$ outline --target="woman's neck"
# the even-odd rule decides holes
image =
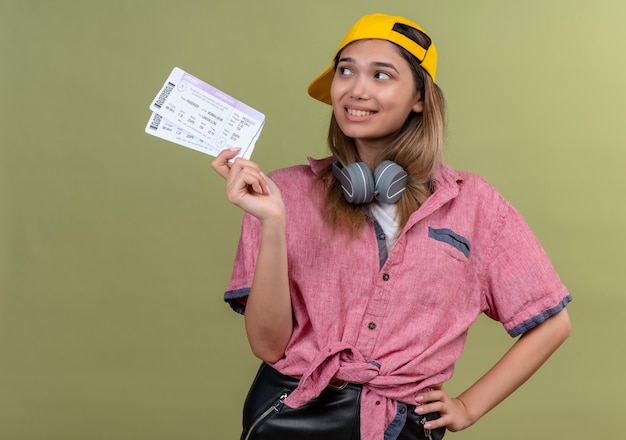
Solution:
[[[380,153],[385,147],[379,144],[362,142],[355,142],[356,147],[359,157],[361,161],[366,163],[372,171],[380,164],[381,160]]]

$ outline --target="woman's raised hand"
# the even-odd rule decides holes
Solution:
[[[240,149],[225,149],[210,163],[213,169],[226,180],[226,190],[227,198],[234,204],[263,222],[267,220],[278,220],[284,218],[284,207],[281,195],[277,186],[263,173],[255,162],[241,158],[237,158],[233,162],[229,161],[238,155]]]

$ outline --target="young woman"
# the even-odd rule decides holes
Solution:
[[[294,408],[306,409],[338,384],[358,384],[358,428],[349,438],[376,439],[441,438],[445,430],[458,431],[467,428],[523,384],[569,336],[570,324],[565,306],[571,299],[543,250],[520,215],[482,177],[451,169],[442,160],[445,121],[444,98],[435,82],[437,55],[434,43],[418,24],[401,17],[376,14],[365,16],[352,27],[337,49],[332,65],[310,84],[309,95],[333,106],[328,139],[332,157],[264,174],[255,162],[236,158],[237,150],[223,151],[211,165],[225,179],[228,199],[246,212],[233,273],[224,298],[244,316],[251,351],[266,364],[250,392],[248,404],[265,391],[257,389],[277,378],[292,379],[297,385],[266,411],[248,410],[262,416]],[[460,357],[468,329],[481,312],[500,322],[517,342],[484,376],[457,397],[449,396],[442,385],[452,376],[454,362]],[[308,438],[303,423],[290,425],[277,438]],[[255,434],[263,422],[244,421],[244,438],[266,438]]]

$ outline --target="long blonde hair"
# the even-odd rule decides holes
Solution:
[[[419,61],[406,50],[396,45],[401,54],[410,64],[415,80],[416,90],[422,94],[423,104],[423,112],[419,113],[411,112],[404,124],[390,144],[379,154],[378,161],[391,160],[403,167],[409,176],[409,183],[397,205],[397,212],[400,228],[404,226],[412,213],[416,211],[433,192],[432,180],[443,159],[443,153],[445,129],[445,101],[442,91],[432,80],[429,74],[419,65]],[[366,224],[368,206],[351,204],[345,200],[339,182],[333,178],[330,167],[321,173],[320,178],[327,186],[325,210],[325,218],[335,229],[341,226],[351,228],[354,236]],[[333,156],[344,165],[360,161],[354,140],[341,131],[333,113],[331,117],[327,141]],[[428,37],[410,27],[401,30],[425,48],[429,44]]]

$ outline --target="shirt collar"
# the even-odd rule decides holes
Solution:
[[[311,169],[316,176],[319,176],[322,171],[327,168],[332,164],[332,156],[321,159],[315,159],[309,156],[307,159],[310,165]]]
[[[435,191],[444,188],[451,186],[459,186],[463,183],[463,178],[459,172],[449,167],[446,163],[442,163],[439,168],[436,172],[433,179],[434,187]]]

